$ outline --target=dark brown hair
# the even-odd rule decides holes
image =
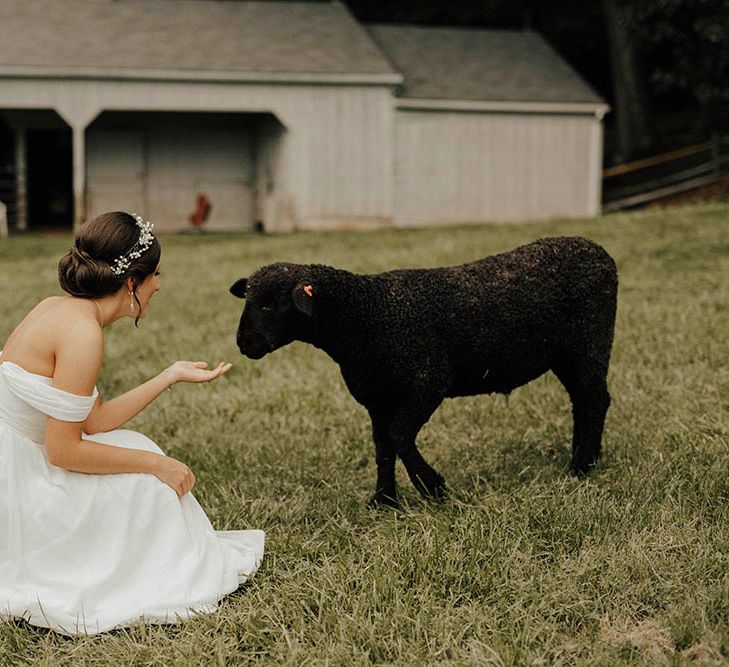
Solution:
[[[60,260],[58,268],[60,287],[70,295],[82,298],[99,298],[116,292],[123,287],[127,279],[131,277],[133,284],[133,295],[138,307],[137,324],[141,313],[141,305],[136,294],[136,288],[157,268],[161,254],[161,249],[157,239],[153,238],[152,244],[137,258],[130,258],[130,266],[120,275],[116,275],[112,272],[111,265],[115,260],[129,251],[139,241],[140,231],[133,216],[124,212],[108,212],[100,215],[83,225],[76,235],[73,246]]]

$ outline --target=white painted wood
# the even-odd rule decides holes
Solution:
[[[496,221],[505,222],[594,215],[595,188],[594,183],[594,116],[531,114],[511,114],[402,111],[396,115],[396,224],[402,226]]]
[[[143,133],[141,129],[103,129],[90,127],[87,132],[87,215],[89,219],[107,211],[125,211],[146,216],[145,180],[146,176]]]
[[[588,178],[587,207],[588,215],[592,217],[600,215],[602,207],[602,176],[603,154],[603,126],[600,120],[595,119],[590,127],[590,163],[589,167],[590,171]]]
[[[73,212],[74,227],[77,228],[86,220],[86,156],[85,125],[73,125],[72,130],[72,183],[74,197]]]
[[[207,115],[196,119],[136,114],[127,122],[136,129],[118,129],[92,125],[89,129],[89,179],[88,196],[90,217],[109,210],[123,210],[140,213],[152,221],[158,231],[179,231],[190,227],[189,216],[195,211],[197,194],[205,194],[213,206],[204,228],[211,230],[248,230],[253,225],[253,161],[250,132],[242,123],[235,127],[218,127],[214,116]]]
[[[144,112],[194,112],[204,130],[202,143],[191,133],[178,134],[176,140],[161,129],[143,155],[152,157],[154,165],[146,164],[142,181],[146,215],[157,211],[162,229],[183,228],[194,207],[194,189],[203,186],[215,193],[210,227],[244,229],[260,218],[270,231],[390,224],[394,216],[398,225],[420,225],[494,221],[507,222],[563,216],[590,216],[596,213],[600,198],[599,169],[602,131],[594,109],[583,114],[566,108],[557,113],[505,113],[463,109],[432,111],[396,109],[401,104],[388,85],[330,85],[177,81],[16,78],[0,77],[0,105],[18,109],[54,109],[73,126],[89,121],[104,110]],[[273,115],[269,129],[259,119],[237,138],[215,133],[206,122],[207,112]],[[94,171],[89,167],[89,210],[95,209],[100,193]]]
[[[241,124],[236,127],[218,127],[214,116],[206,116],[194,121],[158,120],[147,128],[146,137],[148,168],[147,187],[147,208],[150,219],[159,221],[161,231],[190,228],[189,216],[194,212],[197,195],[204,194],[213,205],[204,229],[211,230],[247,230],[252,227],[254,214],[253,183],[254,179],[251,129]]]

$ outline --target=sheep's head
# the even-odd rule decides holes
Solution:
[[[245,299],[245,305],[237,331],[237,343],[241,353],[252,359],[259,359],[269,353],[298,339],[305,339],[313,309],[313,287],[307,279],[308,267],[292,264],[271,264],[260,269],[248,278],[241,278],[230,287],[230,291],[234,296]]]

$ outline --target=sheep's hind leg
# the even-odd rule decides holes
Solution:
[[[416,445],[416,437],[422,427],[441,403],[443,397],[414,396],[400,406],[390,422],[388,432],[390,439],[405,467],[411,481],[419,492],[425,497],[438,498],[444,497],[446,493],[445,479],[427,463],[420,453]]]
[[[595,371],[594,365],[586,364],[555,369],[555,373],[565,387],[571,399],[573,416],[572,467],[577,474],[587,474],[596,463],[600,454],[602,437],[606,414],[610,404],[610,399],[606,382],[606,373]]]
[[[397,497],[395,474],[396,452],[388,437],[387,428],[387,420],[371,413],[372,425],[372,434],[376,449],[377,481],[375,493],[368,503],[370,507],[388,506],[398,508],[399,504]]]

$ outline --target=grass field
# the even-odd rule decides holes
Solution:
[[[199,478],[195,492],[217,529],[259,527],[267,531],[267,552],[258,576],[224,601],[218,613],[173,627],[139,627],[92,638],[69,639],[19,623],[0,623],[0,664],[157,665],[321,664],[498,665],[729,664],[729,207],[715,205],[609,216],[598,220],[409,231],[310,234],[270,237],[240,235],[163,237],[163,287],[138,331],[125,319],[108,329],[105,362],[99,384],[102,396],[113,396],[154,374],[178,358],[234,361],[235,366],[222,380],[208,385],[177,385],[130,424],[192,467]],[[545,376],[509,396],[487,396],[446,401],[420,434],[421,452],[445,477],[453,495],[442,505],[421,500],[399,468],[404,511],[369,511],[364,505],[374,486],[374,455],[366,412],[348,395],[335,364],[319,350],[297,343],[255,363],[240,356],[234,342],[241,303],[226,292],[232,281],[271,261],[325,262],[358,271],[460,263],[554,234],[583,234],[603,244],[617,261],[620,277],[617,326],[609,383],[613,401],[607,420],[601,465],[586,481],[568,475],[571,417],[566,394],[553,376]],[[29,237],[0,242],[0,341],[41,296],[57,293],[56,266],[71,237]]]

